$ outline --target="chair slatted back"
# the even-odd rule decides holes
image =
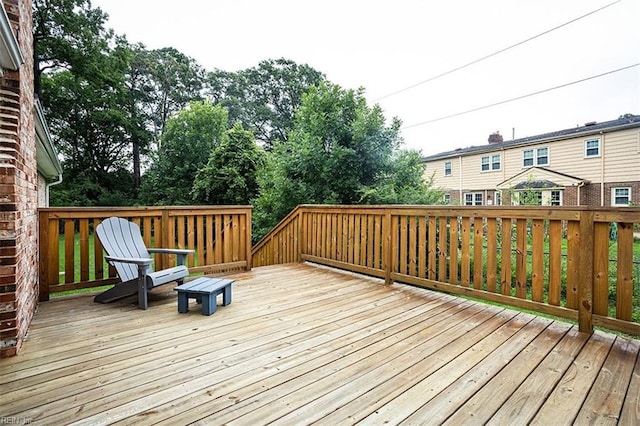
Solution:
[[[96,228],[96,233],[107,255],[115,257],[130,258],[151,258],[142,238],[138,225],[125,219],[117,217],[111,217],[100,223]],[[138,269],[135,264],[131,264],[119,262],[114,262],[114,266],[122,282],[133,280],[138,278]],[[153,270],[152,266],[149,271]]]

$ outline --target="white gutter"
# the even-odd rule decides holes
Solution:
[[[19,48],[18,44],[12,29],[3,3],[0,3],[2,5],[0,15],[0,67],[17,71],[24,62],[24,59]]]
[[[63,179],[62,172],[62,167],[60,163],[55,149],[44,117],[44,113],[41,104],[37,98],[34,102],[34,107],[36,138],[36,155],[38,172],[42,174],[47,181],[45,189],[45,195],[46,205],[49,206],[49,199],[50,187],[61,183]],[[56,179],[53,181],[48,181],[52,179]]]

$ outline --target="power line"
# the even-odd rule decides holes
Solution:
[[[634,64],[582,79],[545,89],[534,92],[509,99],[478,107],[461,112],[425,121],[402,127],[401,130],[415,127],[436,122],[455,117],[485,109],[511,102],[529,97],[548,92],[573,85],[608,75],[636,67],[640,65],[640,63],[636,63]]]
[[[495,56],[521,45],[573,23],[594,14],[622,1],[623,0],[617,0],[597,9],[580,16],[562,24],[552,28],[514,44],[460,66],[404,88],[393,92],[373,100],[375,102],[398,94],[443,77]]]

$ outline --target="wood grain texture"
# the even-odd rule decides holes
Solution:
[[[383,280],[306,264],[287,264],[224,275],[234,280],[234,302],[207,318],[196,309],[178,315],[175,292],[170,288],[159,288],[150,293],[153,303],[148,311],[138,310],[132,298],[108,305],[94,304],[89,295],[41,303],[20,356],[0,360],[0,414],[30,419],[32,424],[226,424],[253,425],[274,422],[278,424],[439,424],[443,423],[546,424],[593,422],[632,424],[638,422],[639,342],[598,331],[592,336],[580,333],[574,325],[401,284],[385,285]]]

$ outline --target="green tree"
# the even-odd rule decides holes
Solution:
[[[35,92],[38,96],[42,96],[41,75],[48,70],[55,70],[66,69],[77,75],[87,75],[109,73],[106,69],[100,67],[100,61],[95,60],[96,56],[104,55],[109,50],[108,46],[113,37],[113,32],[105,28],[107,16],[101,9],[92,7],[90,0],[33,0],[32,6],[33,12],[34,82]]]
[[[214,106],[207,102],[192,102],[176,115],[168,119],[155,160],[145,176],[141,196],[143,200],[152,205],[184,205],[192,202],[191,192],[198,171],[206,166],[212,150],[223,141],[226,135],[228,119],[227,111],[220,106]]]
[[[345,90],[336,85],[323,84],[316,88],[312,87],[304,97],[296,116],[295,125],[287,143],[277,143],[268,157],[267,166],[260,175],[261,194],[255,202],[256,231],[259,236],[275,224],[296,206],[303,203],[326,204],[344,204],[396,202],[415,203],[435,200],[439,194],[430,194],[430,184],[422,179],[423,168],[419,153],[412,151],[403,152],[398,150],[402,143],[399,133],[400,122],[396,118],[387,126],[381,109],[377,106],[368,107],[362,91]]]
[[[142,160],[158,142],[166,123],[167,118],[183,108],[191,101],[201,99],[200,93],[204,78],[204,73],[201,67],[192,59],[172,48],[148,50],[141,44],[130,46],[131,55],[125,78],[125,83],[129,94],[126,109],[129,119],[137,124],[129,138],[131,142],[134,185],[137,189],[141,182]]]
[[[256,143],[252,133],[243,129],[241,123],[236,123],[233,128],[228,131],[226,136],[211,152],[207,165],[198,171],[193,187],[192,193],[193,199],[196,203],[207,204],[219,204],[242,205],[249,204],[258,194],[259,189],[257,179],[257,173],[264,160],[264,152]]]
[[[205,78],[205,73],[202,67],[192,58],[185,55],[174,48],[170,47],[152,50],[146,50],[141,44],[134,48],[134,61],[139,74],[140,87],[145,91],[144,101],[141,105],[150,121],[147,125],[152,129],[156,142],[164,130],[168,118],[173,114],[181,110],[191,102],[204,100],[201,94]]]
[[[366,204],[420,204],[431,205],[443,203],[444,190],[433,187],[433,174],[430,178],[425,179],[426,166],[419,151],[411,150],[398,150],[392,154],[387,171],[383,173],[379,181],[375,184],[362,190],[359,203]]]
[[[115,36],[111,30],[104,28],[107,16],[98,8],[93,8],[89,0],[34,0],[33,5],[34,31],[34,75],[36,93],[42,102],[54,140],[63,158],[64,178],[63,184],[52,188],[52,204],[96,205],[131,204],[136,181],[132,182],[130,169],[132,148],[145,143],[144,129],[129,106],[131,102],[125,84],[125,74],[131,57],[129,46],[124,38]]]
[[[284,141],[288,140],[288,134],[293,126],[295,112],[301,103],[303,94],[307,92],[310,87],[318,85],[326,79],[323,74],[307,65],[299,65],[289,59],[263,60],[258,66],[234,73],[219,71],[209,73],[207,80],[207,97],[215,103],[219,103],[228,109],[231,123],[240,121],[246,129],[251,129],[264,147],[269,151],[277,140]]]
[[[132,203],[132,181],[129,169],[131,155],[130,138],[137,128],[126,112],[127,93],[124,89],[123,79],[128,53],[126,46],[117,46],[110,52],[96,56],[93,61],[105,71],[95,74],[81,75],[65,69],[48,72],[42,75],[42,100],[47,116],[49,126],[61,156],[64,169],[64,180],[62,184],[53,188],[51,202],[55,205],[72,202],[76,205],[119,205]]]

